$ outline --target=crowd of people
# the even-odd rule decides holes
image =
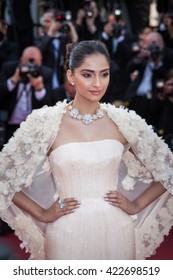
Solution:
[[[105,82],[105,92],[98,101],[109,103],[118,107],[122,106],[128,109],[133,110],[150,125],[158,136],[162,137],[173,152],[173,126],[172,121],[173,109],[173,11],[168,10],[160,15],[160,22],[157,28],[146,25],[141,26],[139,32],[129,32],[125,16],[119,5],[110,10],[104,9],[104,16],[97,2],[92,0],[85,0],[76,10],[75,14],[67,10],[63,10],[57,5],[49,5],[40,18],[40,22],[35,35],[32,27],[29,11],[30,1],[22,1],[23,9],[27,9],[26,19],[28,24],[24,25],[20,23],[21,16],[17,19],[16,11],[17,7],[13,10],[11,21],[5,21],[6,9],[11,7],[4,7],[4,12],[0,24],[0,145],[2,149],[22,123],[34,110],[48,106],[54,106],[57,102],[66,100],[67,104],[73,100],[76,106],[82,107],[79,76],[75,74],[81,66],[93,67],[90,55],[95,59],[96,76],[99,68],[103,67],[100,75]],[[158,193],[153,197],[153,201],[144,203],[142,209],[133,210],[133,205],[122,194],[117,196],[117,192],[107,189],[106,200],[116,206],[119,199],[125,201],[126,207],[117,205],[128,214],[135,214],[143,209],[165,192],[158,182]],[[80,207],[80,202],[71,197],[64,200],[69,213],[61,213],[61,209],[55,209],[58,205],[64,207],[59,201],[45,214],[46,223],[52,222],[59,217],[70,213]],[[81,119],[85,122],[90,123],[97,119],[102,119],[103,124],[111,128],[111,124],[105,120],[103,110],[97,110],[95,101],[92,106],[96,113],[82,116],[77,109],[69,106],[71,117]],[[18,198],[14,191],[14,203],[36,218],[38,213],[41,209],[23,196]],[[107,138],[117,138],[121,145],[126,145],[126,132],[120,134],[114,129],[114,135],[107,132]],[[129,237],[132,245],[126,258],[134,258],[133,222],[129,221],[131,231]],[[60,143],[55,141],[51,153],[60,145],[67,145],[64,135],[70,135],[65,127],[64,134],[60,136]],[[1,221],[0,234],[6,234],[12,229],[5,223]],[[47,258],[55,258],[52,254],[53,248],[48,245]],[[31,206],[29,210],[19,203],[22,198]],[[104,139],[103,135],[97,133],[95,143]],[[74,127],[79,135],[85,135],[81,127],[78,131],[74,124]],[[73,123],[68,118],[64,120],[70,128]],[[87,71],[82,75],[90,77],[93,71]],[[68,53],[67,47],[71,45],[71,57]],[[123,256],[114,256],[121,259],[127,255],[126,250]],[[87,101],[83,110],[90,107]],[[87,54],[87,48],[91,48],[92,52]],[[140,196],[139,201],[146,201]],[[96,125],[97,132],[101,127]],[[78,56],[78,47],[81,52]],[[57,210],[57,215],[52,214]],[[162,145],[158,141],[158,147]],[[153,193],[147,190],[147,194]],[[67,257],[69,253],[67,245]],[[72,142],[76,139],[74,135]],[[97,91],[92,94],[97,95]],[[48,240],[50,239],[48,230]],[[129,216],[124,218],[128,220]]]
[[[32,1],[17,1],[22,3],[22,8],[28,12],[18,17],[18,7],[19,3],[14,5],[11,21],[7,20],[5,4],[3,0],[0,26],[0,75],[1,79],[0,86],[0,115],[2,127],[5,119],[5,125],[15,124],[16,128],[31,110],[46,105],[54,105],[58,100],[62,100],[62,95],[58,94],[59,88],[64,87],[65,79],[64,65],[66,49],[66,45],[70,42],[74,43],[83,40],[99,40],[105,44],[109,52],[111,59],[111,77],[109,86],[105,95],[102,100],[117,105],[123,105],[134,110],[140,115],[146,119],[149,124],[153,125],[156,131],[167,140],[173,132],[173,128],[169,124],[169,132],[166,124],[170,116],[167,112],[167,103],[172,92],[169,90],[169,97],[164,88],[165,80],[169,70],[171,71],[173,67],[173,47],[172,43],[173,25],[173,16],[170,10],[166,11],[160,15],[160,23],[156,29],[149,26],[141,26],[138,32],[129,32],[125,16],[118,4],[111,7],[110,10],[104,8],[100,9],[97,1],[91,1],[85,0],[72,11],[68,10],[61,10],[61,4],[58,8],[58,1],[52,1],[47,5],[39,19],[40,22],[35,35],[29,7]],[[25,98],[25,103],[30,102],[30,105],[24,106],[25,110],[14,124],[11,119],[17,104],[18,108],[24,99],[21,92],[26,91],[22,89],[21,83],[30,88],[27,92],[32,91],[30,98]],[[46,88],[47,92],[43,97],[36,98],[39,102],[30,101],[35,98],[33,84],[30,85],[31,80],[38,80],[38,76],[43,78],[43,83],[39,90]],[[3,145],[6,130],[1,129],[0,145]],[[32,53],[28,55],[27,47],[34,47]],[[35,58],[37,52],[41,52],[39,62]],[[40,67],[44,67],[44,78]],[[168,142],[172,150],[172,140]],[[17,73],[20,78],[15,81]],[[16,25],[12,25],[14,18]],[[25,63],[28,67],[21,67]],[[162,98],[160,98],[160,91],[162,91]],[[22,73],[26,70],[26,74]]]

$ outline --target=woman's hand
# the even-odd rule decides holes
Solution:
[[[56,202],[52,204],[49,208],[44,210],[43,213],[42,218],[42,222],[47,223],[53,222],[58,219],[62,217],[63,216],[73,213],[76,209],[80,207],[80,202],[73,198],[67,198],[63,199],[63,203],[61,205],[59,197]]]
[[[144,192],[133,201],[128,200],[123,194],[117,191],[109,191],[105,196],[105,200],[111,204],[112,205],[120,208],[126,212],[127,214],[132,215],[136,214],[140,212],[149,205],[157,199],[163,194],[166,192],[166,188],[159,182],[153,182]]]
[[[126,213],[130,215],[134,215],[134,214],[138,213],[138,211],[136,203],[127,199],[123,194],[117,191],[109,191],[104,197],[107,202],[112,205],[116,207],[120,208],[126,212]]]

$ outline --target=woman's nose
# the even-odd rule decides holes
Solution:
[[[95,86],[99,87],[101,83],[100,78],[101,77],[95,77],[93,82],[93,86]]]

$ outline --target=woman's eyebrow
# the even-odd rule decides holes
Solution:
[[[95,70],[87,69],[82,69],[81,72],[85,71],[92,72],[92,73],[96,71]],[[101,72],[102,72],[110,70],[110,68],[107,68],[100,71]]]

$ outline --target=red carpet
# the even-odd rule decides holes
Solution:
[[[157,253],[148,259],[155,260],[173,260],[173,227],[172,229],[167,237],[166,236],[164,241],[157,250],[156,252]]]
[[[29,254],[26,254],[24,250],[22,250],[19,246],[20,243],[17,237],[12,233],[11,233],[6,236],[0,236],[0,251],[1,249],[0,256],[1,256],[3,252],[1,251],[5,248],[7,248],[6,252],[5,253],[5,259],[18,259],[25,260],[29,258]],[[148,259],[155,260],[173,260],[173,228],[170,232],[169,236],[166,237],[165,240],[157,250],[156,254],[154,255],[150,258]],[[0,257],[1,260],[3,258],[1,257]]]

